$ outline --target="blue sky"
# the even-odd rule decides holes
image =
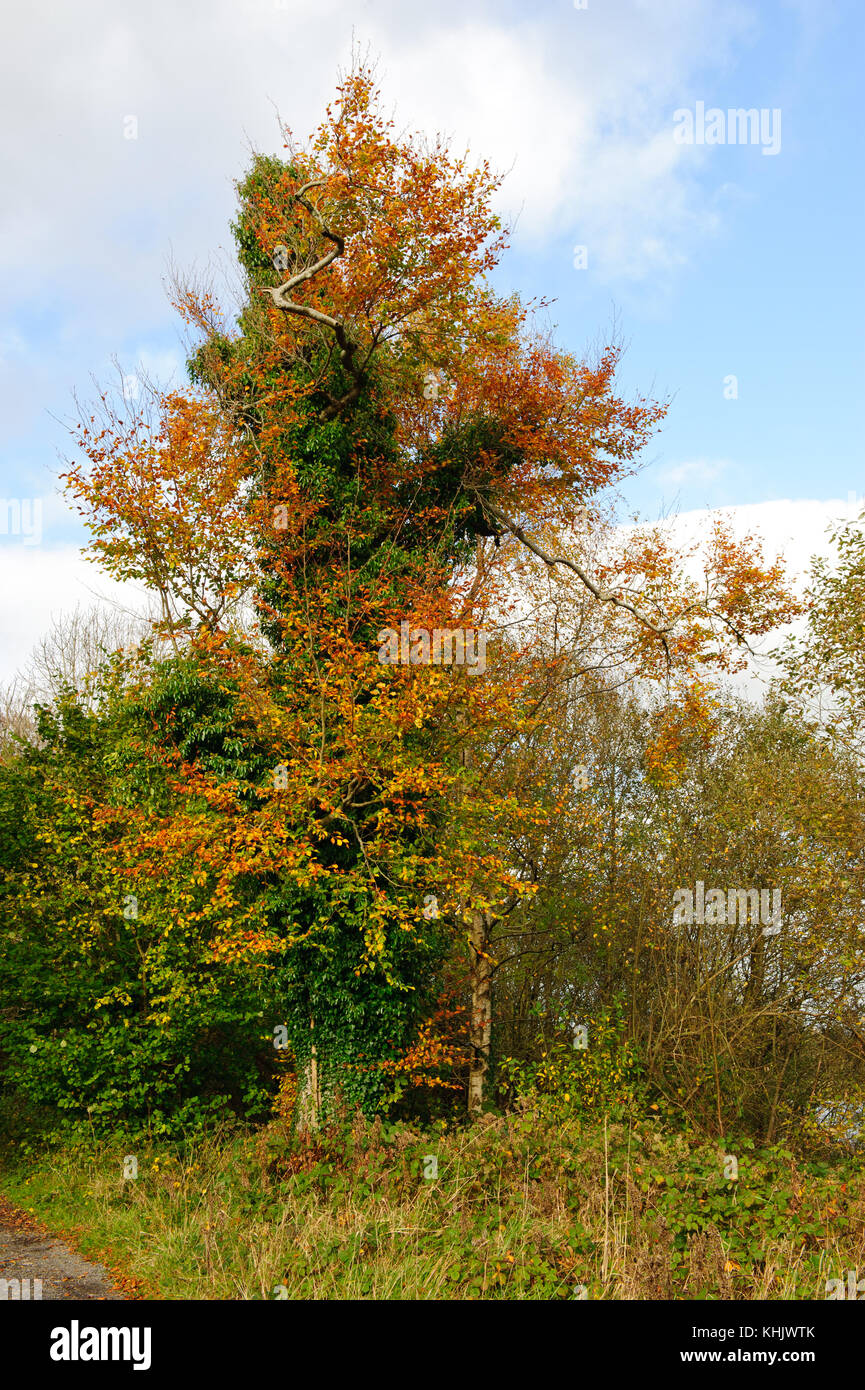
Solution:
[[[861,77],[865,55],[865,5],[794,6],[768,1],[748,9],[756,23],[721,66],[706,60],[681,85],[675,107],[781,108],[782,144],[777,156],[763,155],[759,147],[720,146],[689,150],[697,205],[715,220],[702,236],[688,239],[686,262],[662,277],[599,274],[590,266],[578,274],[571,269],[571,245],[582,242],[579,220],[550,249],[541,266],[533,255],[513,255],[503,272],[527,294],[544,290],[557,296],[555,314],[563,340],[576,344],[611,322],[614,307],[628,348],[623,376],[633,386],[675,396],[656,450],[658,461],[628,491],[636,506],[650,514],[677,500],[683,509],[794,498],[831,498],[865,490],[861,420],[865,374],[865,183],[862,152]],[[738,399],[723,395],[727,374],[737,376]],[[555,24],[565,44],[570,39],[559,17]]]
[[[0,226],[4,312],[0,329],[0,498],[46,497],[40,544],[0,533],[0,676],[8,673],[57,607],[88,600],[78,548],[85,538],[77,520],[53,494],[72,396],[110,373],[113,354],[130,373],[140,361],[165,381],[181,362],[182,342],[162,285],[171,257],[180,266],[229,265],[233,182],[247,163],[249,147],[279,149],[276,112],[301,135],[315,126],[355,39],[379,56],[382,90],[403,124],[448,134],[508,173],[499,206],[515,222],[513,248],[495,274],[498,287],[557,300],[550,312],[562,343],[580,352],[608,336],[614,318],[628,349],[621,372],[627,389],[674,397],[663,431],[648,452],[652,465],[628,487],[627,507],[653,519],[663,510],[749,506],[748,516],[793,527],[799,557],[820,544],[826,509],[804,504],[865,495],[860,419],[865,379],[865,183],[862,176],[861,74],[865,55],[865,7],[857,0],[617,0],[548,0],[540,5],[443,0],[434,7],[383,1],[211,0],[136,6],[129,0],[82,0],[72,8],[37,0],[15,19],[0,63],[7,198]],[[780,110],[781,149],[769,156],[757,145],[680,145],[674,139],[674,112],[703,107]],[[587,269],[574,269],[576,245],[587,247]],[[727,377],[737,379],[737,399],[724,399]]]

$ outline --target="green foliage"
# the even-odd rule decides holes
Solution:
[[[589,1118],[600,1113],[609,1113],[618,1118],[628,1112],[643,1093],[643,1068],[634,1044],[627,1038],[623,1007],[620,1001],[581,1021],[563,1019],[553,1022],[552,1038],[541,1034],[532,1059],[504,1058],[500,1064],[499,1078],[505,1094],[540,1105],[545,1115],[563,1120],[569,1117]],[[546,1017],[545,1011],[535,1010],[539,1020]]]
[[[147,1124],[154,1133],[180,1133],[231,1113],[253,1118],[267,1115],[278,1080],[273,1028],[284,1024],[301,1072],[316,1045],[326,1114],[339,1096],[371,1114],[394,1089],[383,1064],[404,1052],[428,1010],[449,939],[435,923],[416,939],[395,924],[381,947],[389,966],[371,970],[364,957],[366,900],[347,874],[343,891],[307,886],[241,865],[233,880],[233,913],[273,944],[267,958],[221,957],[216,949],[226,918],[215,891],[218,865],[205,863],[200,851],[233,831],[203,796],[179,792],[174,774],[179,763],[230,789],[241,811],[257,806],[273,765],[253,727],[239,715],[232,680],[183,657],[127,671],[118,662],[104,671],[101,697],[87,710],[71,696],[40,718],[40,743],[0,766],[0,910],[0,1071],[5,1085],[31,1105],[49,1107],[72,1123],[85,1119],[106,1130],[118,1123]],[[352,868],[357,850],[342,851],[345,869]]]
[[[208,883],[194,884],[188,863],[178,873],[159,872],[159,850],[146,868],[120,853],[131,813],[157,830],[178,802],[167,777],[166,745],[232,772],[256,766],[256,754],[232,737],[228,698],[183,663],[167,663],[140,696],[123,691],[120,669],[106,671],[101,707],[90,712],[69,700],[40,716],[41,744],[0,767],[0,834],[4,871],[0,895],[3,947],[0,957],[0,1060],[4,1084],[34,1105],[55,1107],[59,1115],[109,1128],[120,1119],[148,1122],[155,1131],[184,1128],[234,1109],[249,1116],[266,1113],[268,1058],[261,1036],[265,999],[260,971],[211,959],[212,924],[203,914]]]
[[[117,1134],[95,1145],[84,1136],[24,1152],[15,1129],[1,1151],[4,1194],[56,1228],[85,1225],[94,1255],[107,1246],[155,1297],[510,1300],[639,1299],[813,1300],[827,1297],[827,1280],[860,1269],[865,1227],[865,1181],[860,1158],[805,1163],[780,1146],[761,1147],[734,1135],[712,1144],[636,1110],[625,1124],[602,1115],[589,1122],[557,1115],[540,1104],[471,1126],[394,1124],[341,1114],[315,1135],[293,1135],[279,1122],[250,1133],[224,1131],[183,1143]],[[138,1156],[138,1179],[123,1181],[123,1158],[130,1151]],[[738,1180],[724,1176],[728,1152],[738,1156]]]

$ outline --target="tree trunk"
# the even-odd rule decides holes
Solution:
[[[306,1066],[299,1099],[297,1128],[301,1131],[316,1131],[320,1123],[321,1101],[317,1051],[314,1040],[311,1044],[310,1058]],[[314,1037],[314,1018],[310,1017],[310,1032]]]
[[[470,1039],[471,1055],[468,1094],[468,1111],[471,1118],[477,1116],[482,1108],[489,1062],[492,1015],[492,983],[493,963],[489,951],[491,919],[488,913],[473,908],[469,914],[470,971],[471,997]]]
[[[492,983],[493,963],[489,951],[492,921],[490,912],[471,907],[471,899],[463,903],[463,920],[467,921],[469,928],[471,1006],[469,1033],[470,1053],[470,1068],[467,1100],[469,1117],[474,1119],[482,1110],[489,1061],[492,1017]],[[460,760],[463,768],[470,772],[473,764],[473,751],[470,745],[461,749]],[[477,555],[480,566],[483,545],[478,539]],[[461,723],[465,730],[465,711],[461,715]],[[467,795],[470,789],[465,784],[462,795]]]

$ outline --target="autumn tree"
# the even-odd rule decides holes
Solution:
[[[271,971],[314,1116],[319,1094],[393,1058],[409,1041],[424,1001],[423,984],[451,939],[468,953],[472,995],[468,1105],[474,1114],[483,1103],[488,1072],[495,926],[533,886],[509,855],[518,826],[548,814],[532,786],[511,780],[504,755],[529,740],[558,692],[610,657],[637,680],[690,682],[704,666],[729,667],[752,634],[764,632],[794,611],[780,568],[716,527],[701,586],[690,580],[680,552],[658,528],[638,528],[619,545],[609,523],[589,554],[583,542],[586,525],[634,469],[666,406],[643,398],[629,404],[616,391],[617,347],[586,363],[558,348],[527,305],[493,293],[486,278],[504,248],[504,233],[489,203],[498,183],[487,166],[395,130],[380,112],[371,73],[360,66],[345,79],[320,128],[305,145],[286,132],[286,157],[258,156],[240,185],[235,234],[246,285],[238,321],[231,326],[210,289],[177,284],[176,301],[191,331],[189,391],[153,395],[151,417],[103,401],[80,421],[80,455],[67,480],[94,535],[94,553],[115,576],[140,579],[161,596],[158,634],[232,702],[217,761],[179,740],[174,719],[153,734],[190,806],[139,826],[124,855],[169,846],[179,872],[191,825],[227,924],[218,934],[222,950]],[[429,633],[470,629],[488,634],[486,670],[431,659]],[[566,628],[575,621],[592,629],[585,660]],[[528,616],[514,593],[546,590]],[[387,632],[408,635],[398,660],[389,652]],[[249,600],[258,620],[241,632],[237,615]]]
[[[865,663],[862,656],[865,625],[865,517],[861,515],[833,531],[834,557],[813,557],[806,595],[807,621],[804,633],[789,638],[779,654],[784,670],[781,690],[834,741],[861,756],[865,734]]]
[[[832,750],[774,697],[762,708],[705,687],[674,706],[601,689],[572,709],[556,709],[534,754],[560,810],[552,830],[525,832],[514,848],[539,887],[512,916],[501,950],[498,1050],[523,1059],[533,1056],[541,1013],[543,1046],[551,1048],[564,1025],[594,1028],[616,1004],[624,1005],[627,1037],[641,1058],[656,1096],[700,1128],[719,1135],[742,1132],[770,1141],[816,1135],[818,1117],[853,1121],[862,1095],[862,807],[855,761]],[[570,793],[571,772],[560,753],[569,743],[590,761],[590,776],[577,796]],[[690,894],[695,908],[689,917],[676,912],[683,894]]]

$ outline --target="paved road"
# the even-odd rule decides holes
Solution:
[[[115,1286],[103,1266],[88,1261],[61,1240],[52,1236],[0,1196],[0,1280],[10,1281],[8,1286],[0,1281],[0,1300],[40,1296],[34,1280],[41,1280],[41,1300],[122,1300],[125,1296]],[[29,1286],[22,1282],[29,1279]]]

